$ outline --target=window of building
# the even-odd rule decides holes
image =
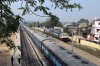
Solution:
[[[100,22],[97,24],[100,25]]]
[[[96,40],[98,40],[98,37],[95,37]]]
[[[100,29],[97,29],[97,33],[98,31],[99,33]]]

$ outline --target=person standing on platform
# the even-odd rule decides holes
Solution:
[[[18,58],[18,62],[20,65],[21,56],[20,58],[20,54]]]
[[[12,55],[11,60],[11,65],[13,65],[13,64],[14,59]]]

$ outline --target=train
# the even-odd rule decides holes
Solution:
[[[71,51],[62,46],[52,39],[49,38],[45,35],[41,33],[37,34],[39,33],[35,32],[32,30],[23,25],[21,25],[22,29],[23,27],[24,29],[31,38],[35,43],[37,46],[48,60],[50,61],[52,66],[97,66],[95,64],[89,61],[82,57]]]
[[[52,30],[52,31],[49,29],[37,28],[35,26],[35,29],[37,29],[43,32],[48,35],[61,40],[67,42],[72,40],[68,37],[71,37],[66,33],[60,32],[56,30]],[[100,44],[100,37],[98,37],[94,38],[94,35],[90,33],[89,37],[85,34],[87,33],[83,33],[82,37],[87,38],[85,40],[89,41]]]
[[[48,35],[56,38],[64,41],[68,41],[69,39],[69,35],[66,33],[58,31],[59,30],[45,28],[46,29],[40,28],[34,28],[37,29],[43,32]]]

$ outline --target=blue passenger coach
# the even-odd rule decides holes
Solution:
[[[73,52],[73,53],[69,50],[63,47],[59,44],[57,44],[54,40],[50,39],[43,35],[39,33],[39,34],[33,31],[32,31],[26,27],[25,28],[26,31],[29,35],[39,48],[44,54],[49,61],[50,61],[53,66],[96,66],[96,65],[89,61],[80,56]]]

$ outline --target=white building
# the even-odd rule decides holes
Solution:
[[[69,26],[71,22],[61,22],[63,26],[64,27],[68,27],[68,24]]]
[[[59,30],[57,31],[63,32],[63,28],[59,27],[54,27],[54,29]]]
[[[92,21],[92,24],[91,33],[95,34],[94,35],[94,41],[99,42],[100,42],[100,18],[95,17]]]

